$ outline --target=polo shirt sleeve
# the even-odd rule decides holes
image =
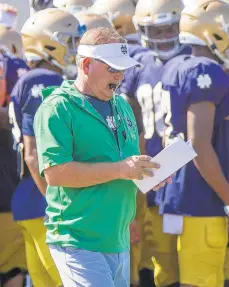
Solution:
[[[48,102],[46,103],[42,103],[36,114],[34,122],[34,128],[36,140],[40,174],[44,177],[44,170],[50,167],[63,164],[74,161],[73,158],[73,136],[71,128],[71,116],[65,105],[62,103],[56,103]]]

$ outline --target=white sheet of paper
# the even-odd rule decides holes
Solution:
[[[160,164],[160,169],[153,169],[154,175],[153,177],[145,177],[141,180],[132,180],[138,187],[141,192],[146,193],[161,182],[173,174],[183,166],[197,156],[197,155],[190,142],[186,142],[180,138],[176,138],[173,143],[168,146],[164,149],[151,160],[154,162]]]
[[[176,235],[184,233],[183,232],[183,216],[171,214],[164,214],[163,217],[163,232],[165,233],[172,234],[176,234]]]

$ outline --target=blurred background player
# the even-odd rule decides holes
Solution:
[[[92,6],[93,2],[92,0],[53,0],[53,5],[57,8],[65,10],[74,15],[75,15],[78,13],[86,11],[87,8],[91,6]]]
[[[9,96],[11,92],[13,87],[21,75],[29,69],[23,59],[23,51],[21,35],[14,30],[14,28],[17,18],[17,10],[13,7],[7,4],[0,4],[0,52],[3,56],[5,61],[5,69],[6,87],[6,91],[4,96],[0,97],[0,106],[6,106],[9,101]]]
[[[141,107],[145,137],[145,143],[146,153],[151,156],[155,156],[163,148],[162,143],[162,138],[164,126],[163,112],[160,107],[161,95],[161,78],[164,65],[167,61],[180,54],[191,53],[190,49],[179,43],[179,25],[180,15],[184,6],[182,0],[160,1],[139,0],[135,12],[133,20],[139,35],[142,46],[148,49],[146,53],[139,54],[137,60],[143,64],[143,69],[132,69],[131,73],[125,73],[125,85],[121,85],[121,91],[129,97],[136,99]],[[162,218],[158,213],[158,207],[161,192],[157,192],[157,195],[150,193],[147,194],[147,202],[151,213],[147,213],[142,224],[144,233],[142,244],[142,254],[140,266],[140,282],[141,286],[152,286],[152,274],[151,270],[154,269],[154,279],[156,286],[162,287],[169,286],[178,286],[179,277],[176,244],[176,236],[164,234],[162,230]]]
[[[79,20],[80,24],[86,27],[86,30],[90,30],[91,29],[100,27],[113,28],[113,24],[106,18],[100,15],[94,14],[86,11],[78,14],[77,15],[77,19]]]
[[[132,18],[134,14],[135,8],[135,4],[130,0],[119,0],[111,1],[101,0],[97,0],[89,9],[89,11],[92,11],[97,14],[103,15],[107,17],[112,21],[114,26],[116,30],[119,34],[127,39],[132,36],[133,36],[136,44],[138,41],[135,28],[132,21]]]
[[[53,0],[29,0],[30,11],[30,15],[31,15],[41,10],[54,7],[53,4]]]
[[[15,221],[21,226],[25,240],[28,269],[35,287],[46,286],[61,286],[62,284],[58,272],[52,259],[45,241],[46,231],[43,220],[45,213],[46,203],[45,199],[46,183],[39,175],[35,139],[33,129],[33,122],[34,116],[41,102],[41,96],[40,91],[44,88],[50,86],[60,86],[63,80],[62,76],[71,74],[77,48],[77,42],[81,34],[78,20],[68,12],[52,8],[39,11],[29,18],[24,25],[21,32],[25,52],[25,56],[31,69],[26,75],[22,76],[12,91],[9,112],[12,130],[18,155],[19,171],[21,180],[14,194],[12,201],[12,209]]]
[[[14,29],[16,24],[17,18],[17,9],[14,7],[10,5],[5,3],[6,4],[0,3],[0,25],[6,27],[6,28],[10,28]]]
[[[13,88],[20,76],[28,70],[26,63],[22,59],[23,55],[22,50],[22,44],[20,35],[14,30],[13,31],[17,16],[17,12],[15,8],[6,4],[0,4],[0,61],[1,65],[0,86],[0,172],[0,191],[1,195],[0,214],[1,227],[0,260],[0,264],[1,282],[2,286],[10,286],[21,287],[24,280],[24,272],[27,268],[25,254],[24,239],[19,227],[13,220],[10,204],[12,195],[15,190],[18,180],[16,169],[17,162],[16,159],[16,155],[12,147],[13,142],[10,130],[8,116],[8,108],[9,96]]]
[[[229,5],[224,1],[200,1],[194,6],[186,7],[182,12],[180,24],[180,42],[192,45],[192,56],[184,55],[174,58],[165,65],[162,78],[162,106],[166,113],[165,122],[167,127],[165,131],[165,145],[169,144],[175,137],[180,136],[191,141],[198,155],[194,160],[179,170],[176,174],[171,187],[167,186],[163,193],[163,199],[160,204],[160,210],[166,220],[163,227],[165,232],[173,233],[178,235],[177,247],[178,251],[180,280],[181,286],[202,287],[224,287],[224,264],[228,235],[228,222],[225,210],[228,216],[229,194],[229,152],[228,148],[229,136],[229,79],[228,75],[229,67]],[[166,224],[169,219],[170,227]]]

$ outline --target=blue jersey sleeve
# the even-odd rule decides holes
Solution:
[[[187,74],[183,76],[183,83],[181,93],[186,95],[186,107],[196,103],[205,101],[210,102],[216,105],[220,104],[220,103],[228,92],[229,88],[229,78],[227,74],[223,70],[220,65],[214,62],[209,60],[204,62],[205,61],[199,63],[193,68],[188,71]]]
[[[23,92],[24,87],[22,81],[19,81],[15,86],[11,94],[11,98],[9,106],[9,117],[11,125],[13,135],[15,140],[17,144],[22,143],[22,135],[21,130],[22,124],[21,105],[21,99]]]
[[[20,129],[20,134],[22,138],[23,135],[34,136],[33,125],[33,124],[35,113],[41,103],[41,96],[40,92],[45,87],[42,85],[32,86],[32,88],[31,89],[27,87],[23,81],[19,81],[15,86],[11,94],[11,110],[13,104],[13,109],[15,121],[16,122],[12,121],[13,125],[13,129],[15,128],[15,124],[18,129]]]
[[[25,62],[23,60],[16,58],[11,58],[7,57],[6,60],[6,73],[5,78],[6,76],[7,90],[7,94],[10,95],[15,85],[21,76],[25,74],[29,69]]]
[[[125,72],[124,77],[119,88],[120,95],[121,94],[127,95],[130,98],[134,98],[135,96],[136,85],[137,73],[138,75],[137,69],[139,69],[134,67],[129,69]]]

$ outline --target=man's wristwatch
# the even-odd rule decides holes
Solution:
[[[229,205],[225,206],[224,205],[224,210],[227,216],[229,217]]]

